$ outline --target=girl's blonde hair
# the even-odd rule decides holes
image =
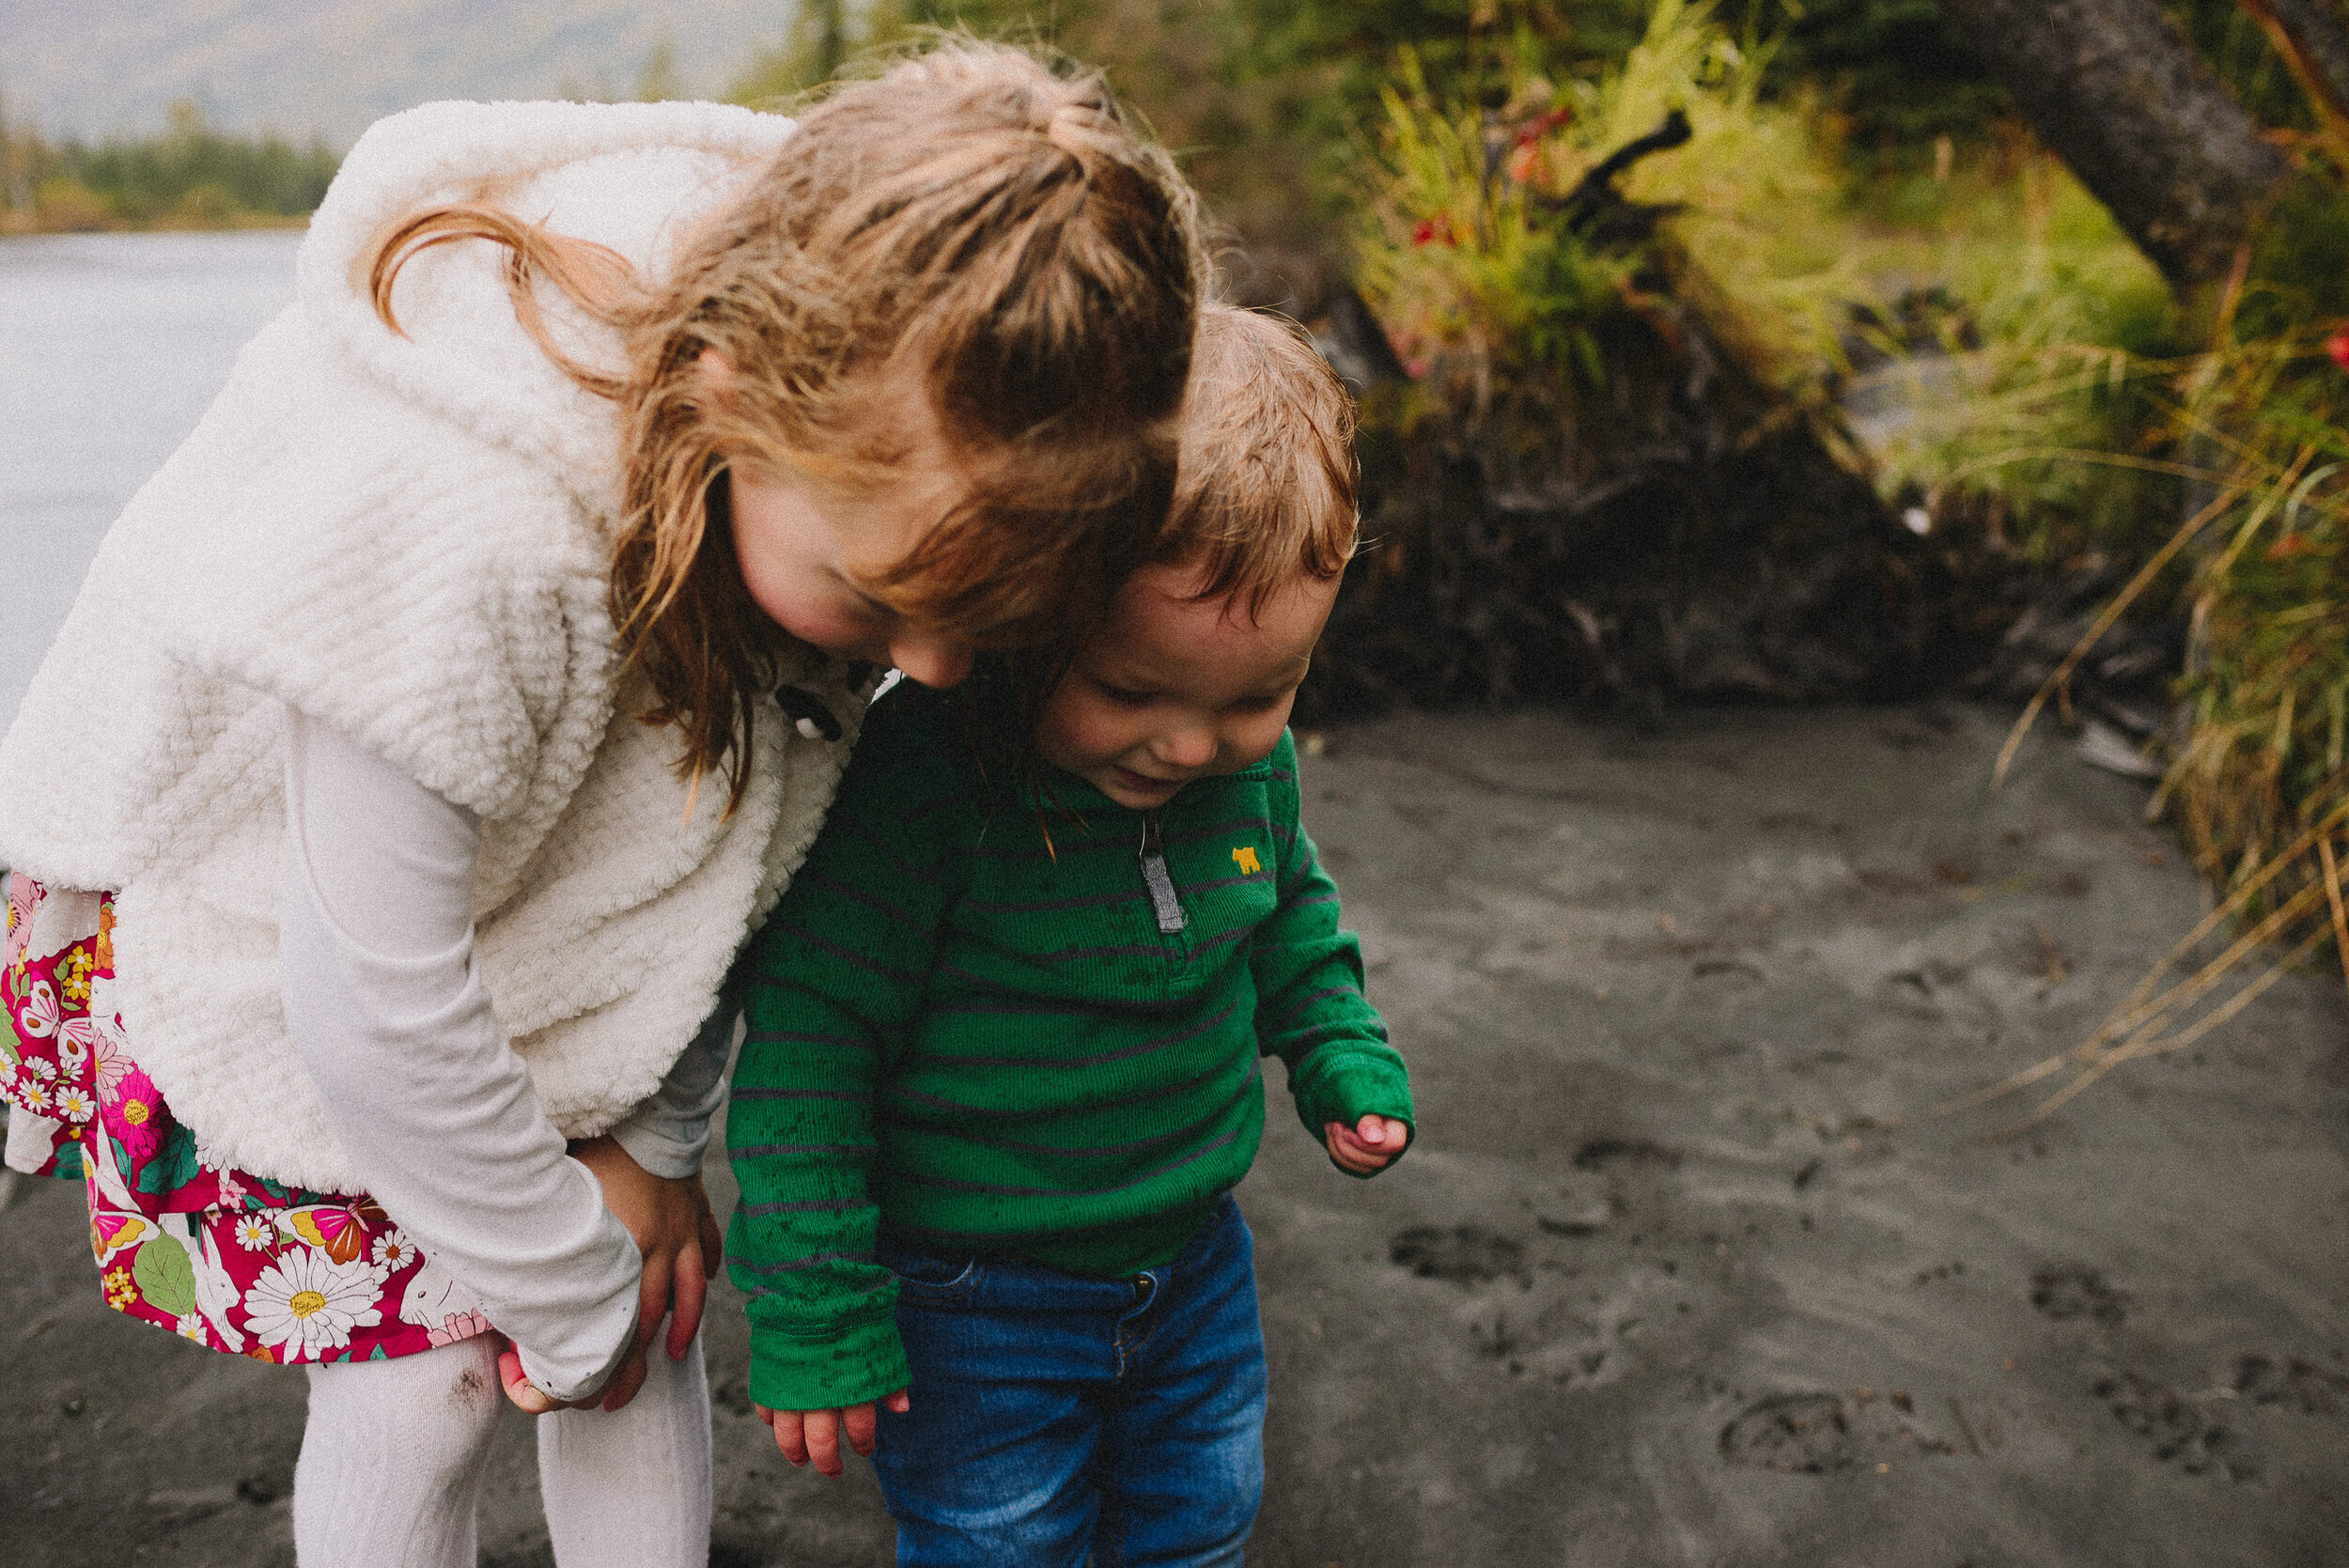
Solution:
[[[1014,646],[1048,638],[1066,614],[1086,615],[1156,546],[1173,488],[1178,414],[1205,270],[1193,197],[1165,152],[1135,133],[1096,74],[1059,74],[1021,51],[961,40],[897,63],[877,79],[846,85],[810,108],[750,191],[696,234],[665,280],[644,279],[609,249],[552,233],[485,203],[446,203],[408,215],[377,247],[370,272],[376,310],[395,331],[391,288],[404,260],[428,246],[474,237],[505,245],[518,318],[573,380],[619,404],[626,462],[610,604],[629,657],[644,664],[657,697],[645,721],[677,724],[686,742],[680,771],[722,770],[740,800],[756,702],[774,686],[786,636],[754,608],[742,582],[717,480],[735,461],[785,469],[824,485],[862,489],[883,482],[896,458],[872,403],[890,372],[917,371],[972,489],[967,499],[867,590],[921,627],[982,646]],[[615,376],[579,364],[552,341],[533,290],[540,280],[624,336],[627,367]],[[732,373],[715,381],[699,364],[713,349]]]

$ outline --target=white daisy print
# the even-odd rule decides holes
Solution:
[[[386,1277],[412,1263],[417,1255],[415,1248],[399,1229],[394,1228],[378,1235],[372,1244],[371,1260]]]
[[[33,1115],[49,1115],[52,1095],[47,1087],[37,1079],[25,1078],[19,1080],[16,1103]]]
[[[70,1086],[56,1093],[55,1109],[57,1117],[69,1123],[86,1123],[96,1114],[97,1108],[95,1100],[84,1090],[76,1086]]]
[[[240,1246],[247,1250],[265,1251],[272,1249],[277,1239],[277,1228],[273,1220],[264,1215],[247,1214],[238,1219],[234,1228],[235,1238]]]
[[[298,1248],[264,1268],[243,1296],[249,1327],[260,1343],[278,1349],[281,1360],[317,1359],[322,1352],[347,1346],[354,1327],[374,1326],[381,1320],[377,1299],[381,1276],[369,1263],[334,1264],[320,1251]]]
[[[28,1057],[23,1060],[23,1070],[34,1078],[45,1082],[55,1079],[57,1069],[55,1063],[47,1058]]]

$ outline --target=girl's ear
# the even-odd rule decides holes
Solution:
[[[713,401],[723,406],[732,407],[736,373],[729,361],[715,348],[705,348],[696,358],[696,367]]]

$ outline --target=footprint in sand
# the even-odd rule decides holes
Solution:
[[[1824,1474],[1851,1468],[1857,1457],[1844,1402],[1838,1396],[1821,1393],[1774,1395],[1750,1406],[1725,1426],[1719,1443],[1724,1458],[1734,1464],[1793,1473]]]
[[[2156,1461],[2174,1464],[2187,1475],[2220,1473],[2238,1483],[2259,1480],[2263,1468],[2248,1439],[2216,1421],[2197,1404],[2172,1389],[2130,1372],[2098,1381],[2093,1390],[2122,1424],[2143,1438]]]
[[[1730,1464],[1803,1474],[1835,1474],[1883,1455],[1875,1467],[1881,1471],[1890,1460],[1960,1453],[1959,1445],[1941,1435],[1918,1410],[1917,1403],[1906,1389],[1885,1395],[1862,1387],[1847,1397],[1825,1392],[1790,1393],[1768,1397],[1750,1405],[1723,1428],[1719,1444],[1723,1456]]]
[[[1626,1166],[1677,1170],[1682,1158],[1680,1152],[1648,1141],[1613,1138],[1590,1140],[1579,1147],[1572,1158],[1572,1165],[1579,1170],[1596,1171]]]
[[[2296,1358],[2285,1362],[2256,1355],[2239,1358],[2233,1386],[2240,1397],[2260,1405],[2280,1406],[2309,1416],[2337,1416],[2349,1414],[2349,1378]]]
[[[2085,1317],[2108,1326],[2117,1326],[2125,1319],[2129,1298],[2107,1284],[2100,1272],[2084,1265],[2065,1264],[2042,1269],[2033,1275],[2030,1300],[2033,1307],[2053,1321],[2068,1321]]]
[[[1410,1228],[1396,1234],[1390,1243],[1391,1262],[1419,1277],[1465,1285],[1485,1283],[1504,1277],[1516,1280],[1521,1287],[1530,1287],[1532,1278],[1523,1260],[1523,1249],[1517,1241],[1475,1225],[1461,1225],[1449,1228],[1427,1226]]]

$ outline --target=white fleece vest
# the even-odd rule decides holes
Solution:
[[[358,1188],[285,1030],[278,955],[284,704],[336,727],[484,821],[474,898],[479,971],[552,1119],[569,1137],[601,1132],[653,1091],[708,1010],[735,950],[807,849],[835,786],[847,745],[802,741],[771,707],[758,727],[747,794],[730,818],[715,780],[692,801],[672,772],[677,736],[633,721],[644,693],[614,691],[617,663],[605,588],[619,457],[614,410],[557,371],[515,322],[495,246],[468,241],[421,253],[400,273],[396,302],[404,339],[376,319],[365,277],[371,244],[401,215],[427,201],[484,199],[661,270],[689,225],[740,188],[789,132],[790,121],[718,105],[437,104],[380,121],[348,157],[301,249],[299,300],[245,348],[219,400],[111,530],[0,751],[0,862],[59,887],[117,890],[117,993],[130,1046],[211,1161],[315,1188]],[[549,300],[550,317],[579,356],[615,364],[616,343]],[[814,660],[794,675],[852,725],[857,706]]]

